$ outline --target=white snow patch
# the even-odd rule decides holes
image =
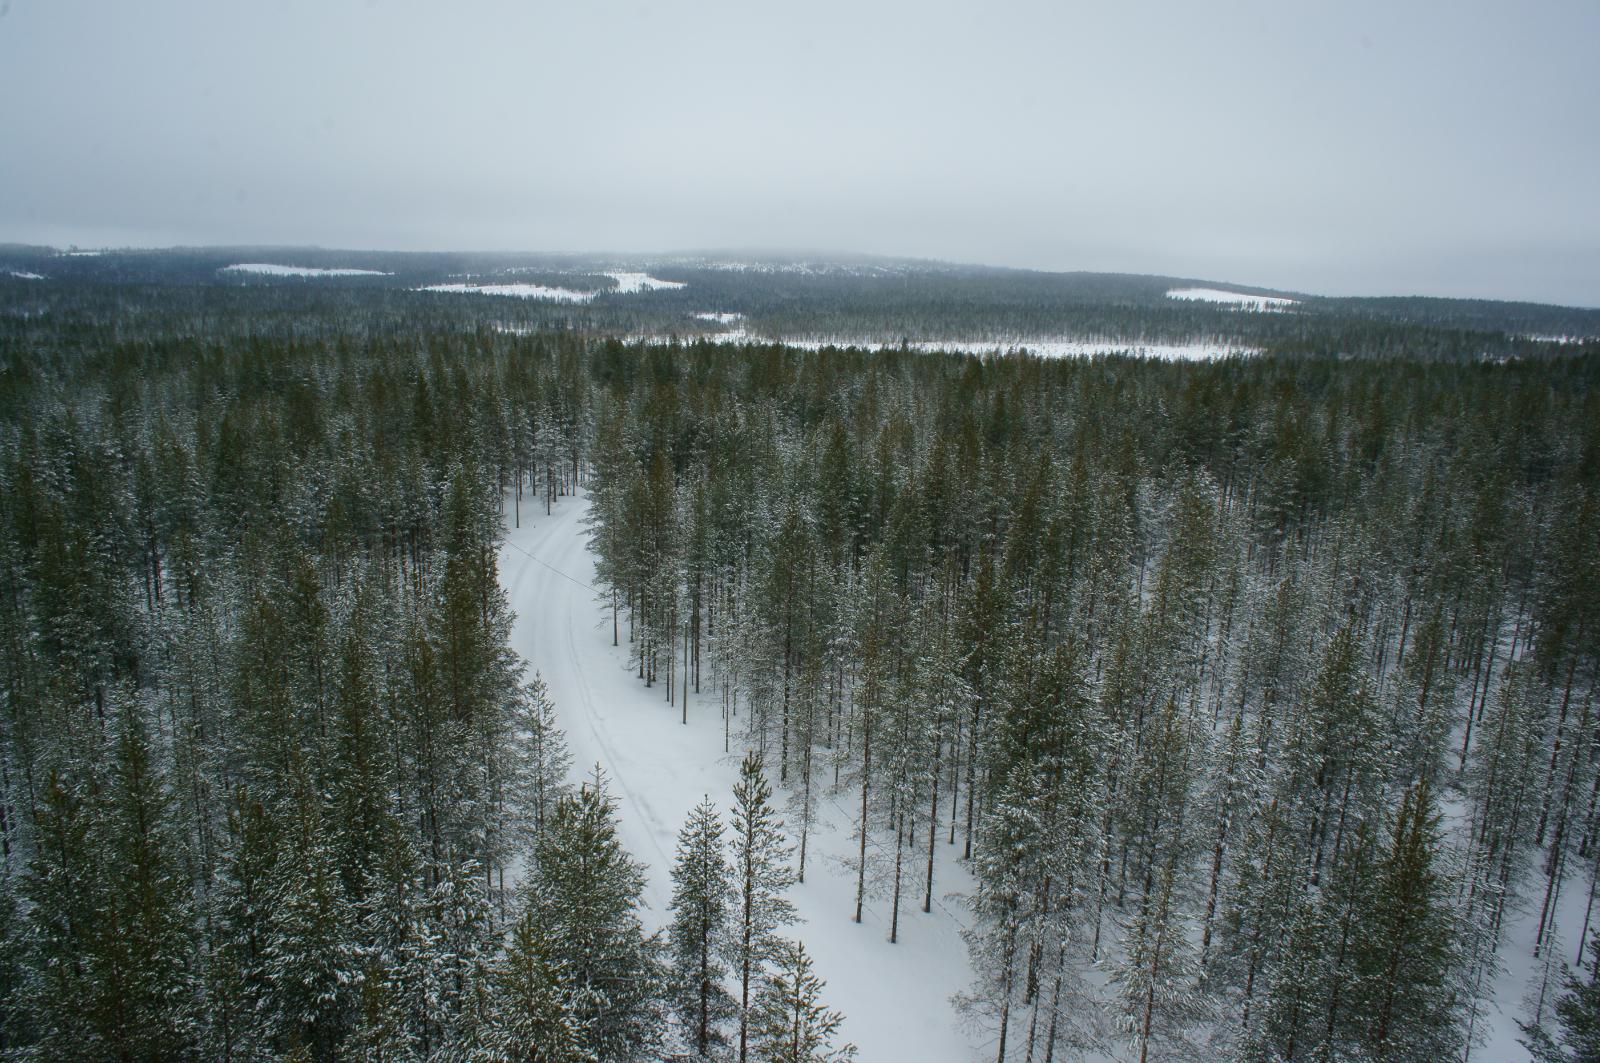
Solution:
[[[919,270],[909,266],[827,262],[823,261],[753,261],[695,258],[681,258],[673,260],[679,264],[709,271],[766,274],[796,274],[808,276],[841,275],[860,277],[874,277],[897,276],[915,272],[936,272],[932,263]]]
[[[712,322],[724,325],[730,325],[744,319],[745,314],[734,312],[697,312],[692,316],[698,320]]]
[[[423,291],[489,295],[556,302],[575,303],[586,303],[591,301],[597,293],[526,283],[495,284],[479,285],[458,283],[425,286],[414,290]]]
[[[687,285],[683,282],[669,281],[656,278],[642,272],[604,272],[598,275],[610,277],[617,282],[616,292],[620,294],[629,294],[643,291],[684,289]]]
[[[1295,299],[1284,297],[1252,295],[1210,288],[1187,288],[1169,290],[1166,294],[1168,298],[1186,301],[1201,301],[1232,305],[1242,309],[1261,311],[1285,309],[1298,303]]]
[[[1039,338],[996,340],[919,340],[906,343],[910,349],[927,353],[946,352],[982,355],[1027,352],[1037,357],[1068,358],[1118,354],[1171,361],[1199,361],[1261,354],[1260,349],[1226,342],[1153,343],[1141,340],[1047,337]],[[709,334],[703,338],[720,343],[778,343],[807,350],[818,350],[825,347],[855,347],[872,350],[895,349],[902,345],[899,341],[831,336],[817,337],[771,337],[754,334],[741,327],[726,332]],[[670,336],[632,337],[654,343],[671,343]]]
[[[708,684],[703,694],[690,693],[685,727],[681,706],[668,706],[663,686],[646,688],[628,665],[626,645],[615,648],[610,613],[598,603],[593,556],[586,547],[587,493],[581,490],[547,517],[525,505],[519,529],[508,511],[498,574],[514,612],[511,646],[543,675],[572,750],[574,781],[587,775],[598,761],[604,766],[617,804],[620,837],[631,854],[646,863],[643,921],[650,931],[667,924],[676,835],[690,809],[708,794],[726,816],[742,750],[736,744],[724,755],[720,695]],[[948,894],[971,890],[971,879],[942,838],[937,846],[933,912],[920,912],[921,873],[914,873],[901,909],[899,943],[887,943],[888,900],[870,898],[862,924],[854,924],[853,821],[849,806],[860,797],[823,794],[809,841],[806,882],[788,892],[802,920],[784,933],[803,938],[826,985],[821,997],[846,1016],[838,1039],[858,1044],[862,1060],[966,1063],[983,1055],[976,1035],[961,1023],[950,1004],[951,994],[969,988],[970,971],[961,929],[962,903]]]
[[[7,270],[8,274],[14,278],[28,280],[42,280],[46,278],[43,275],[29,271],[13,270]]]
[[[1519,338],[1529,341],[1562,345],[1580,345],[1592,337],[1569,335],[1521,334]]]
[[[319,268],[263,263],[239,263],[220,268],[218,272],[231,272],[283,277],[370,276],[393,276],[391,272],[354,268]]]

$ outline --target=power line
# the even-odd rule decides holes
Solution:
[[[595,594],[601,593],[590,585],[568,574],[537,557],[519,545],[507,539],[502,541],[502,545],[515,549],[529,559],[578,586]]]

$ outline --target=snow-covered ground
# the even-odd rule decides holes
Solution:
[[[1589,336],[1529,334],[1522,334],[1520,338],[1531,341],[1561,345],[1579,345],[1595,337]]]
[[[592,300],[596,293],[528,283],[491,284],[479,285],[460,283],[448,283],[424,286],[415,290],[448,293],[479,294],[556,302],[577,303],[586,303]]]
[[[710,691],[689,698],[687,727],[661,687],[646,688],[626,662],[627,618],[623,617],[621,648],[613,648],[610,612],[600,601],[583,524],[589,502],[583,492],[559,501],[550,517],[531,498],[523,501],[520,528],[513,527],[512,502],[507,500],[506,537],[500,553],[500,577],[515,615],[511,645],[545,678],[574,756],[575,778],[602,764],[618,804],[621,838],[631,854],[647,864],[644,922],[651,929],[665,926],[677,833],[691,807],[708,794],[726,814],[737,773],[738,743],[724,755],[720,699]],[[862,1063],[965,1063],[985,1057],[988,1049],[962,1028],[948,998],[968,986],[968,963],[958,924],[965,909],[946,893],[970,888],[970,879],[940,840],[932,915],[920,912],[920,873],[902,902],[899,944],[887,943],[888,900],[871,902],[861,925],[853,923],[854,878],[844,861],[854,850],[848,796],[822,799],[819,811],[829,822],[812,830],[806,882],[789,893],[804,923],[791,929],[814,955],[826,1003],[846,1014],[842,1037],[859,1045]]]
[[[1506,919],[1498,956],[1502,969],[1484,1003],[1477,1022],[1485,1040],[1471,1050],[1470,1060],[1488,1063],[1529,1058],[1520,1041],[1522,1034],[1519,1023],[1531,1019],[1543,976],[1541,966],[1550,960],[1543,1015],[1553,1031],[1553,1005],[1564,990],[1563,973],[1577,961],[1577,946],[1589,897],[1587,875],[1569,869],[1554,906],[1555,929],[1551,934],[1552,945],[1542,958],[1533,957],[1532,943],[1536,935],[1546,879],[1541,872],[1543,860],[1535,860],[1535,869],[1522,881],[1519,911]],[[1600,927],[1591,921],[1587,934],[1594,935]]]
[[[1217,289],[1203,288],[1170,289],[1166,294],[1168,298],[1185,301],[1201,301],[1232,305],[1245,309],[1261,311],[1266,310],[1282,310],[1297,304],[1298,300],[1282,297],[1246,294]]]
[[[972,354],[1005,354],[1025,350],[1036,356],[1058,358],[1122,354],[1172,361],[1210,360],[1238,355],[1247,356],[1259,354],[1259,349],[1234,344],[1197,341],[1185,343],[1153,343],[1137,340],[1047,337],[997,341],[951,340],[932,340],[912,341],[907,345],[912,349],[925,352],[950,352]],[[783,344],[808,350],[817,350],[827,346],[873,349],[899,348],[898,341],[831,336],[819,337],[782,337]],[[706,338],[718,343],[760,343],[774,340],[739,327],[725,332],[708,334]],[[644,337],[648,341],[671,342],[671,337]]]
[[[838,262],[823,260],[751,260],[681,256],[665,261],[670,265],[677,265],[712,271],[763,274],[796,274],[809,276],[840,275],[859,277],[901,276],[907,273],[943,271],[942,264],[934,263],[885,265],[873,263]]]
[[[606,272],[599,275],[608,276],[617,282],[616,294],[629,294],[643,291],[684,289],[687,285],[683,282],[671,281],[659,279],[642,272]]]
[[[735,312],[698,312],[693,315],[695,319],[726,325],[730,325],[743,320],[744,314]]]
[[[641,272],[604,272],[592,275],[609,277],[616,281],[618,287],[609,290],[587,291],[530,283],[477,284],[459,283],[447,283],[424,286],[415,290],[437,292],[479,294],[568,303],[588,303],[598,296],[612,294],[631,294],[644,291],[681,289],[687,286],[682,282],[662,280]]]
[[[220,268],[218,272],[230,272],[282,277],[386,276],[393,276],[388,272],[375,270],[354,268],[321,268],[285,265],[268,263],[239,263]]]
[[[31,271],[11,270],[7,270],[8,275],[16,279],[33,280],[41,280],[45,279],[43,275]]]

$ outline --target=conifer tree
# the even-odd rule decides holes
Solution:
[[[739,983],[739,1062],[746,1063],[749,1057],[749,1040],[753,1009],[753,992],[758,989],[766,965],[781,943],[776,931],[794,919],[793,907],[784,894],[794,879],[787,863],[791,850],[783,835],[782,824],[771,802],[771,788],[764,775],[761,756],[753,750],[745,755],[734,791],[731,838],[735,899],[728,957]]]
[[[547,939],[548,929],[542,925],[535,907],[529,905],[512,929],[509,942],[490,974],[491,1001],[483,1028],[477,1036],[478,1046],[470,1058],[488,1063],[584,1063],[597,1057],[584,1049],[589,1040],[575,1000],[576,988],[566,970],[551,957],[560,950]]]
[[[566,779],[572,760],[552,702],[542,677],[536,672],[534,677],[524,688],[518,702],[516,775],[513,785],[513,795],[520,831],[528,848],[534,847],[556,802],[569,788]]]
[[[107,907],[100,911],[109,969],[102,972],[102,991],[115,996],[108,1011],[116,1019],[109,1038],[134,1058],[178,1058],[193,1044],[192,923],[187,903],[188,885],[172,853],[169,803],[165,787],[152,760],[143,722],[136,704],[126,703],[112,771],[112,803],[107,815],[110,836],[105,847],[119,871],[116,882],[106,891]]]
[[[757,995],[751,1033],[753,1058],[763,1063],[842,1063],[856,1058],[856,1047],[850,1044],[835,1047],[834,1042],[844,1017],[838,1012],[827,1009],[820,999],[825,983],[813,973],[811,959],[801,942],[783,942],[775,949],[773,970],[766,977]]]
[[[1600,968],[1600,935],[1591,939],[1588,946],[1590,959],[1579,972],[1570,972],[1566,975],[1564,990],[1553,1009],[1559,1026],[1555,1036],[1539,1025],[1523,1024],[1523,1042],[1538,1063],[1594,1063],[1600,1059],[1600,982],[1596,973]]]
[[[685,1031],[683,1039],[700,1059],[709,1059],[724,1052],[728,1043],[724,1026],[734,1013],[733,1000],[722,983],[728,972],[724,958],[729,952],[730,919],[734,892],[732,870],[724,853],[724,826],[708,797],[693,809],[680,833],[673,873],[674,891],[670,907],[673,914],[668,930],[673,1009]]]
[[[1454,922],[1448,886],[1438,867],[1439,821],[1425,780],[1403,794],[1387,850],[1377,867],[1371,914],[1357,960],[1365,977],[1363,1007],[1371,1019],[1364,1038],[1368,1050],[1390,1060],[1415,1061],[1438,1058],[1441,1049],[1448,1052],[1461,1040],[1462,1028],[1458,1020],[1466,998],[1459,980],[1459,931]]]
[[[353,1013],[350,989],[359,982],[360,969],[354,949],[353,910],[341,880],[333,841],[309,797],[302,806],[289,812],[292,818],[282,839],[287,848],[274,867],[269,934],[264,947],[264,977],[281,1051],[305,1050],[315,1060],[331,1059]]]
[[[574,1014],[585,1051],[600,1058],[624,1061],[646,1058],[661,1037],[661,974],[656,940],[645,935],[636,913],[644,879],[638,864],[623,849],[616,836],[615,813],[597,771],[595,780],[557,801],[538,846],[534,868],[526,884],[528,904],[548,946],[546,961],[562,970],[572,986]]]

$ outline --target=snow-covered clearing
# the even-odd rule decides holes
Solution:
[[[744,319],[745,314],[734,312],[698,312],[693,315],[695,319],[726,325],[733,324]]]
[[[45,279],[43,275],[31,271],[13,270],[8,270],[8,275],[16,279],[31,280],[41,280]]]
[[[1269,310],[1282,310],[1297,304],[1299,300],[1283,297],[1245,294],[1211,288],[1186,288],[1169,290],[1166,294],[1168,298],[1185,301],[1201,301],[1233,305],[1243,309],[1262,311]]]
[[[513,527],[512,500],[506,502],[506,537],[499,556],[501,581],[515,614],[511,645],[545,678],[574,756],[574,775],[585,775],[597,761],[605,768],[617,801],[621,836],[630,853],[647,864],[644,922],[651,929],[665,926],[677,833],[691,807],[707,794],[726,812],[737,773],[737,735],[731,754],[724,754],[720,698],[710,691],[689,697],[687,727],[681,723],[681,707],[667,705],[664,687],[646,688],[626,662],[626,617],[622,623],[623,647],[613,648],[610,610],[600,602],[583,523],[589,504],[583,491],[559,501],[552,517],[525,498],[519,528]],[[854,879],[845,862],[855,851],[848,796],[822,799],[811,837],[806,881],[789,892],[803,923],[791,929],[815,956],[817,971],[827,982],[823,1000],[846,1014],[842,1037],[858,1045],[863,1063],[968,1063],[987,1052],[960,1024],[948,998],[968,986],[968,963],[957,920],[966,917],[961,903],[945,894],[970,888],[970,879],[940,839],[932,915],[920,912],[920,873],[902,900],[899,944],[887,942],[888,900],[872,901],[860,926],[853,922]]]
[[[606,272],[599,275],[610,277],[617,282],[616,294],[630,294],[643,291],[684,289],[687,285],[683,282],[663,280],[642,272]]]
[[[285,265],[268,263],[239,263],[220,268],[218,272],[230,272],[282,277],[383,276],[393,276],[390,272],[356,268],[321,268]]]
[[[908,343],[910,349],[925,352],[948,352],[980,355],[1017,353],[1024,350],[1038,357],[1062,358],[1120,354],[1171,361],[1203,361],[1235,356],[1248,356],[1260,354],[1260,349],[1222,342],[1152,343],[1140,340],[1057,338],[1006,339],[1004,340],[921,340]],[[779,343],[807,350],[818,350],[824,347],[855,347],[873,350],[899,348],[899,341],[841,337],[787,337],[776,339],[759,335],[740,327],[725,332],[708,334],[705,338],[718,343]],[[671,342],[671,337],[643,337],[650,342]]]
[[[528,283],[474,285],[462,283],[447,283],[425,286],[415,290],[421,291],[466,294],[477,294],[556,302],[577,303],[588,303],[595,297],[595,293]]]
[[[920,267],[908,265],[886,265],[867,263],[846,263],[826,261],[758,261],[697,257],[678,257],[667,263],[711,271],[762,274],[795,274],[808,276],[841,275],[860,277],[898,276],[916,272],[931,272],[933,264],[924,264]]]
[[[609,290],[587,291],[530,283],[481,284],[449,283],[424,286],[415,290],[437,292],[479,294],[568,303],[589,303],[598,296],[614,294],[632,294],[644,291],[681,289],[687,286],[682,282],[662,280],[645,273],[633,272],[606,272],[592,275],[609,277],[616,281],[617,287]]]

